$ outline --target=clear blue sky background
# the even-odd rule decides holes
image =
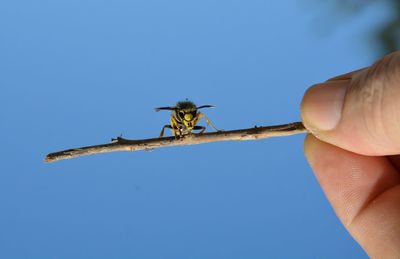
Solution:
[[[305,160],[302,149],[304,135],[258,141],[217,143],[193,146],[159,149],[152,152],[114,153],[85,157],[48,164],[42,162],[46,153],[69,148],[109,142],[110,138],[122,134],[127,138],[147,138],[157,136],[162,126],[167,123],[169,114],[152,112],[154,107],[172,105],[179,100],[189,98],[198,104],[215,104],[217,108],[204,111],[218,128],[229,129],[286,123],[299,120],[299,104],[306,87],[335,75],[369,65],[377,55],[368,35],[387,14],[382,6],[373,6],[355,18],[336,19],[334,13],[317,1],[157,1],[153,0],[81,1],[15,1],[0,2],[0,144],[0,258],[366,258],[365,253],[343,228],[331,209]]]

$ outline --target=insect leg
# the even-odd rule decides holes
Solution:
[[[193,130],[199,130],[201,131],[197,134],[200,134],[204,132],[206,128],[207,127],[201,126],[195,126],[194,125]]]
[[[221,131],[222,130],[218,130],[211,122],[206,115],[203,114],[199,112],[199,118],[204,117],[205,120],[207,124],[211,126],[211,127],[217,131]]]
[[[161,131],[159,138],[162,138],[163,137],[165,128],[169,128],[172,129],[171,125],[164,125]]]
[[[176,138],[180,138],[181,134],[181,131],[178,123],[174,117],[172,116],[171,115],[170,120],[172,135]]]

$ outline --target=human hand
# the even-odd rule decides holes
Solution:
[[[400,258],[400,52],[395,52],[383,58],[370,67],[333,78],[324,83],[315,85],[308,89],[303,98],[301,105],[301,114],[304,125],[314,134],[306,136],[305,145],[305,154],[324,192],[342,223],[349,232],[367,253],[372,258]]]

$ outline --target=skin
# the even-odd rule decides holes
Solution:
[[[400,52],[395,52],[379,60],[370,67],[336,77],[308,89],[303,98],[301,105],[301,116],[304,124],[313,133],[306,137],[304,147],[306,157],[327,198],[344,226],[371,258],[400,258],[400,74]]]

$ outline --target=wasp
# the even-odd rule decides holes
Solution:
[[[185,101],[179,101],[175,106],[167,107],[161,107],[155,108],[156,113],[161,110],[168,110],[172,111],[170,118],[170,124],[164,125],[162,129],[159,138],[163,137],[165,128],[171,128],[172,134],[175,138],[179,138],[185,135],[191,134],[193,130],[200,130],[199,134],[205,131],[206,127],[196,125],[201,117],[203,117],[208,125],[217,131],[219,131],[211,122],[206,115],[198,111],[199,109],[206,108],[213,108],[213,105],[203,105],[198,107],[192,102],[186,99]]]

